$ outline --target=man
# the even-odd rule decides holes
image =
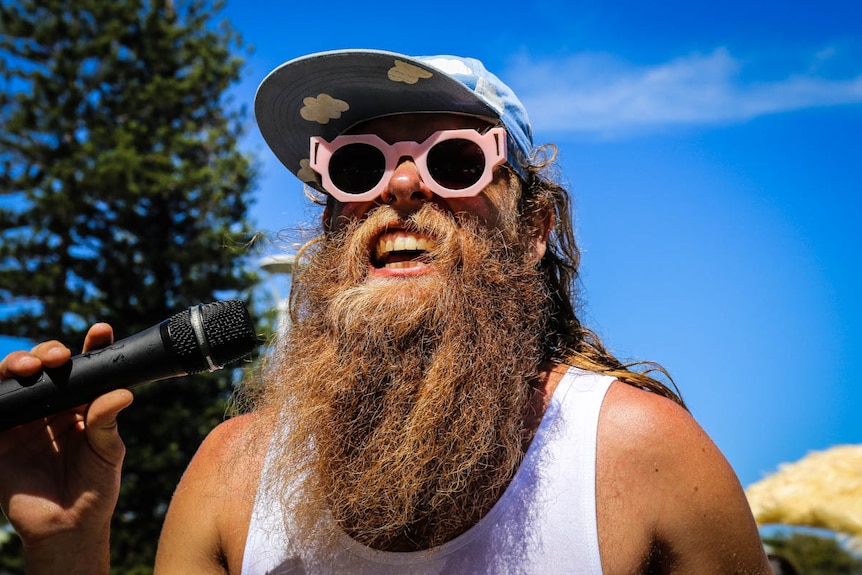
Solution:
[[[292,294],[293,327],[262,367],[264,385],[250,387],[255,410],[222,423],[205,441],[179,484],[166,518],[156,562],[156,573],[606,573],[764,574],[771,572],[741,487],[726,461],[668,386],[617,361],[575,317],[571,291],[578,265],[566,191],[547,178],[554,150],[534,149],[526,111],[510,89],[475,60],[444,56],[417,58],[377,51],[343,51],[311,55],[282,65],[263,81],[256,98],[256,115],[263,135],[279,159],[325,201],[322,239],[304,249]],[[116,414],[131,402],[130,392],[119,389],[64,417],[22,426],[0,436],[0,502],[24,541],[31,573],[71,572],[68,560],[82,573],[106,572],[110,514],[115,503],[124,448],[116,432]],[[68,349],[49,341],[28,352],[11,353],[0,365],[0,376],[27,375],[68,360]],[[85,347],[92,350],[111,342],[111,327],[99,323],[88,332]]]

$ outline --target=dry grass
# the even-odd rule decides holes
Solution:
[[[848,544],[857,551],[862,550],[862,445],[839,445],[820,452],[812,452],[795,463],[782,464],[776,472],[748,487],[746,494],[758,525],[777,524],[823,528],[849,536]]]

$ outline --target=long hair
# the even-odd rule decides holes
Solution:
[[[668,372],[659,364],[652,362],[638,362],[624,363],[607,350],[597,335],[582,324],[577,315],[580,254],[573,227],[570,197],[566,189],[555,181],[557,147],[549,143],[537,149],[532,162],[527,168],[527,181],[523,183],[519,204],[520,216],[524,222],[538,221],[550,211],[555,217],[554,226],[548,239],[546,252],[540,263],[546,285],[552,300],[552,315],[546,339],[545,360],[571,365],[591,371],[613,376],[627,384],[662,395],[685,407],[679,392]],[[650,374],[657,374],[665,383]]]

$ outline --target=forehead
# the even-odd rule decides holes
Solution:
[[[358,124],[345,132],[347,134],[375,134],[389,143],[404,141],[412,141],[421,142],[435,132],[442,130],[461,129],[465,128],[480,129],[494,125],[493,121],[473,116],[454,114],[428,113],[411,113],[386,116],[366,121]]]

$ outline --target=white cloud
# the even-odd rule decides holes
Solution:
[[[759,116],[816,107],[862,103],[862,74],[848,80],[827,79],[804,72],[777,80],[753,81],[742,76],[743,66],[725,48],[719,48],[709,54],[694,54],[650,67],[636,67],[606,55],[587,53],[556,61],[519,58],[505,75],[526,106],[536,131],[587,133],[607,137],[673,126],[723,124],[745,121]]]

